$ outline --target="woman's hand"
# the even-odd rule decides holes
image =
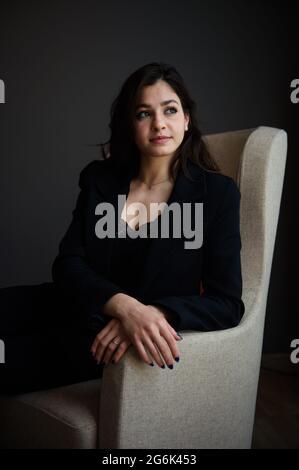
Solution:
[[[167,365],[172,367],[173,359],[179,362],[179,351],[177,345],[177,341],[182,339],[167,321],[172,321],[172,315],[164,307],[151,305],[145,305],[133,297],[122,293],[118,293],[111,297],[102,308],[103,313],[120,321],[124,332],[135,347],[142,360],[148,364],[152,364],[152,357],[160,367],[164,367],[164,360]],[[97,335],[101,342],[109,329],[111,322]],[[111,335],[106,338],[103,346],[107,347],[107,340],[111,339]],[[111,345],[110,349],[115,348],[115,345]]]
[[[131,305],[128,311],[119,318],[121,322],[125,332],[132,342],[143,361],[150,364],[153,358],[160,367],[164,367],[164,361],[169,367],[173,366],[173,360],[179,361],[179,350],[176,341],[181,339],[166,319],[165,313],[157,307],[152,305],[145,305],[140,302],[137,302]]]
[[[120,320],[113,318],[97,335],[92,345],[91,350],[95,360],[99,363],[99,362],[103,362],[107,365],[113,360],[115,364],[118,363],[121,358],[127,350],[132,343],[125,331],[122,325]]]
[[[145,348],[146,347],[159,366],[164,367],[163,357],[167,365],[173,364],[173,358],[179,358],[179,351],[175,342],[181,339],[176,332],[167,321],[167,312],[163,308],[150,305],[145,305],[137,303],[144,308],[135,310],[135,318],[141,315],[145,317],[145,321],[137,323],[133,328],[134,316],[126,321],[126,327],[123,324],[124,318],[113,318],[97,335],[91,347],[91,351],[96,361],[108,363],[114,360],[114,363],[118,363],[131,344],[134,344],[141,358],[147,363],[151,363],[152,360]],[[134,331],[143,331],[143,341],[136,336],[136,342],[134,343]],[[128,334],[126,328],[133,330],[133,341],[131,332]],[[116,339],[118,344],[112,341]],[[133,309],[131,304],[131,313]]]

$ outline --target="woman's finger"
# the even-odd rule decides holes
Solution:
[[[111,359],[115,352],[119,347],[122,342],[122,339],[118,336],[111,339],[104,351],[103,354],[102,362],[103,362],[107,365],[109,364]],[[117,343],[114,342],[117,341]]]
[[[170,324],[169,327],[169,329],[170,331],[177,340],[181,340],[182,339],[179,334],[175,331],[173,327],[172,328]]]
[[[145,348],[142,341],[138,339],[136,341],[136,338],[133,344],[139,354],[140,358],[146,363],[150,365],[152,364],[152,360]]]
[[[177,340],[181,340],[182,338],[178,333],[170,324],[166,319],[167,323],[167,325],[169,330],[172,334]]]
[[[164,363],[169,367],[173,366],[173,359],[171,350],[164,336],[158,335],[154,339],[148,338],[146,345],[149,349],[150,352],[153,356],[157,364],[161,367],[163,367]],[[168,333],[172,340],[175,341],[171,334]]]
[[[171,356],[169,356],[169,360],[173,361],[173,359],[177,362],[178,362],[180,355],[179,349],[177,343],[177,341],[170,332],[165,329],[160,332],[161,337],[163,337],[168,347],[167,352],[168,354],[168,349],[170,350]]]
[[[165,366],[164,361],[162,357],[161,350],[157,344],[158,340],[155,341],[149,337],[148,337],[144,339],[144,343],[152,358],[156,363],[159,367],[161,367]]]
[[[177,362],[179,361],[180,353],[177,345],[177,341],[169,330],[169,329],[164,327],[160,329],[159,333],[152,338],[153,339],[148,338],[154,345],[157,349],[161,357],[159,364],[161,367],[161,360],[163,365],[165,360],[166,366],[173,366],[174,360]],[[150,343],[147,342],[147,347],[151,347]]]
[[[90,351],[93,355],[95,355],[98,345],[103,338],[113,330],[114,327],[115,329],[115,322],[113,318],[96,336],[92,344]]]
[[[126,341],[122,341],[116,350],[111,359],[111,362],[115,364],[119,363],[119,362],[131,345],[132,344],[130,340],[124,340]]]
[[[116,325],[102,337],[97,337],[95,341],[95,346],[93,346],[94,354],[94,358],[97,362],[101,362],[104,354],[108,346],[118,334],[119,330]],[[114,349],[118,346],[115,344],[113,345],[109,348]]]

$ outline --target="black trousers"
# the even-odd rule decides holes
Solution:
[[[0,339],[4,342],[5,356],[5,362],[0,364],[0,394],[10,395],[57,387],[102,377],[103,370],[102,366],[97,365],[90,352],[90,348],[98,331],[89,329],[75,308],[70,308],[70,303],[63,298],[53,283],[44,283],[36,285],[22,285],[4,288],[0,288]]]

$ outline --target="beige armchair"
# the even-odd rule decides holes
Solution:
[[[2,397],[0,401],[1,443],[2,448],[107,448],[112,449],[165,448],[170,449],[199,448],[251,448],[251,443],[259,375],[267,295],[284,177],[287,146],[287,136],[284,130],[261,126],[257,128],[205,136],[208,145],[224,173],[233,177],[239,185],[241,193],[241,218],[243,295],[246,311],[239,326],[224,331],[206,332],[182,331],[184,339],[179,344],[181,360],[173,369],[150,368],[140,361],[132,347],[120,363],[105,370],[103,378],[43,391],[24,394],[13,397]]]

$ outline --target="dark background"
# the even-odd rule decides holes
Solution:
[[[198,116],[204,133],[222,132],[265,125],[284,129],[288,132],[289,145],[282,201],[269,290],[265,329],[264,352],[290,352],[290,340],[299,337],[297,299],[297,244],[296,227],[298,190],[297,175],[299,152],[298,118],[299,106],[290,102],[290,80],[299,77],[298,63],[299,19],[290,2],[250,1],[171,0],[149,1],[84,1],[0,2],[0,79],[5,81],[6,103],[0,105],[0,206],[1,216],[0,251],[0,287],[22,284],[35,284],[51,281],[51,266],[58,249],[58,245],[71,220],[71,214],[79,191],[78,182],[79,172],[90,161],[99,157],[99,149],[93,145],[109,138],[109,112],[112,101],[129,74],[148,62],[163,61],[174,65],[183,76],[198,106]]]

